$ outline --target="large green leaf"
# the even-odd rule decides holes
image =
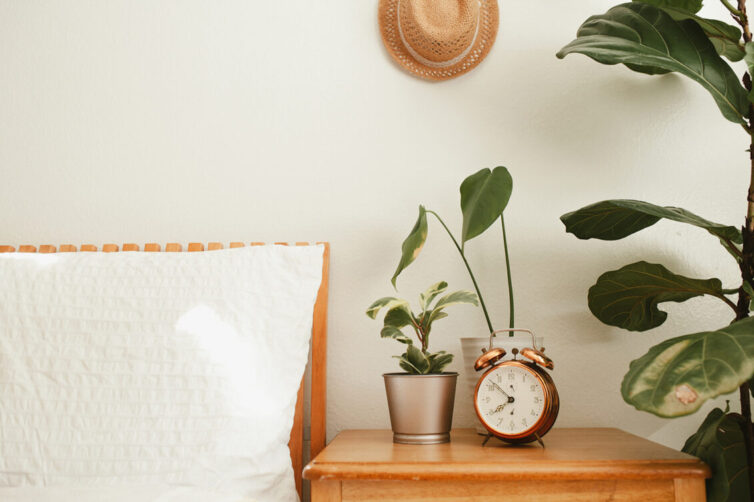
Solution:
[[[460,188],[461,200],[461,207],[463,215],[462,238],[462,244],[484,232],[488,228],[500,217],[508,203],[512,192],[512,177],[506,168],[500,165],[492,170],[485,168],[466,178],[462,183]]]
[[[718,20],[703,18],[695,15],[698,10],[694,10],[697,5],[693,2],[689,2],[665,0],[632,0],[636,2],[653,5],[662,9],[677,21],[691,19],[700,26],[714,46],[718,54],[727,58],[732,61],[740,61],[744,56],[744,51],[741,42],[741,30],[737,27]]]
[[[650,4],[662,8],[672,8],[692,14],[696,14],[702,8],[703,2],[702,0],[632,0],[635,2]]]
[[[698,457],[711,467],[712,477],[706,481],[708,502],[751,502],[751,495],[749,491],[749,477],[746,445],[741,426],[743,419],[740,415],[727,413],[717,407],[710,412],[695,434],[686,441],[682,451]]]
[[[633,331],[645,331],[661,325],[667,319],[667,313],[658,309],[658,304],[665,302],[682,302],[698,296],[709,295],[724,298],[720,279],[699,280],[674,274],[662,265],[641,261],[601,275],[594,286],[589,289],[588,302],[591,312],[603,323]]]
[[[578,30],[577,38],[558,52],[557,57],[562,58],[571,53],[581,53],[603,64],[627,64],[635,67],[659,69],[680,73],[699,83],[711,94],[724,117],[733,122],[744,124],[748,111],[747,93],[730,66],[723,61],[699,24],[689,19],[677,21],[660,8],[642,3],[625,3],[612,8],[604,14],[590,17]]]
[[[662,417],[671,417],[685,415],[695,412],[706,400],[735,391],[740,385],[751,378],[754,373],[754,318],[746,318],[716,331],[702,332],[669,339],[653,347],[643,356],[631,362],[629,370],[623,379],[621,390],[624,400],[638,409],[650,412]]]
[[[425,243],[428,232],[428,227],[425,207],[419,205],[419,215],[415,224],[411,231],[402,244],[402,253],[401,258],[391,281],[395,288],[397,278],[402,271],[415,260]]]
[[[742,240],[741,231],[733,226],[727,226],[709,221],[681,208],[659,206],[642,201],[617,199],[599,202],[561,216],[561,220],[565,225],[567,231],[582,239],[618,240],[653,225],[663,218],[692,225],[706,230],[718,238],[740,244]]]

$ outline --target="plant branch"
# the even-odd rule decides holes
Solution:
[[[500,215],[501,220],[503,243],[507,275],[509,299],[509,329],[515,329],[515,321],[514,298],[509,254],[505,224],[503,214]],[[514,336],[513,331],[508,336]]]
[[[739,265],[744,283],[752,284],[754,277],[754,132],[754,106],[749,103],[748,126],[751,141],[749,150],[750,170],[750,182],[747,194],[747,210],[745,224],[742,230],[743,241],[742,252],[742,257]],[[749,471],[749,485],[750,493],[754,493],[754,431],[752,427],[752,421],[749,383],[745,382],[739,389],[741,408],[741,413],[744,418],[742,426],[747,452],[747,460]],[[736,320],[748,318],[751,298],[743,286],[739,290]],[[738,9],[740,13],[737,19],[742,27],[744,41],[748,43],[752,40],[746,8],[746,0],[738,0]],[[752,89],[751,75],[747,72],[743,78],[743,84],[750,93]]]
[[[447,226],[438,214],[430,210],[425,211],[434,216],[440,223],[446,231],[457,249],[464,263],[469,274],[478,297],[483,311],[486,322],[491,334],[494,330],[486,306],[474,275],[466,258],[463,250]]]
[[[724,243],[729,251],[740,259],[744,256],[742,252],[730,239],[725,237],[721,237],[721,239]]]
[[[752,40],[746,7],[746,0],[738,0],[738,14],[734,17],[741,26],[743,30],[743,37],[745,42],[749,42]],[[750,128],[752,125],[750,122]]]

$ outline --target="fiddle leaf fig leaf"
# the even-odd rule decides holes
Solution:
[[[420,294],[420,305],[422,310],[426,310],[431,302],[440,294],[441,294],[447,289],[448,285],[446,281],[441,281],[431,286],[424,292]]]
[[[695,14],[701,10],[703,4],[703,0],[632,0],[635,2],[648,4],[663,8],[671,8],[686,12],[691,14]]]
[[[460,188],[461,198],[461,207],[463,215],[462,238],[462,244],[484,232],[488,228],[500,217],[508,203],[512,192],[512,177],[506,168],[500,165],[492,170],[485,168],[466,178],[462,183]]]
[[[558,52],[557,57],[562,58],[571,53],[581,53],[603,64],[624,64],[645,69],[658,69],[680,73],[697,82],[710,93],[725,118],[736,123],[745,124],[748,113],[748,103],[747,92],[732,69],[719,55],[703,30],[696,21],[689,19],[677,21],[669,14],[660,8],[644,3],[625,3],[612,8],[604,14],[590,17],[578,30],[577,38]]]
[[[404,334],[401,330],[393,326],[384,326],[380,333],[382,338],[391,338],[405,344],[410,345],[413,343],[411,339]]]
[[[721,281],[715,278],[706,280],[694,279],[675,274],[663,266],[640,261],[623,267],[617,270],[607,272],[599,277],[595,285],[590,288],[588,295],[588,302],[591,312],[603,323],[632,331],[645,331],[661,325],[667,319],[667,313],[658,309],[658,304],[665,302],[682,302],[698,296],[711,295],[722,298],[723,294]]]
[[[745,53],[744,60],[747,65],[750,75],[754,74],[754,42],[749,42],[745,44]],[[749,100],[754,103],[754,90],[753,88],[749,95]]]
[[[567,232],[571,233],[580,239],[618,240],[651,226],[663,218],[674,221],[689,224],[703,229],[718,238],[740,244],[742,240],[741,231],[734,227],[711,222],[685,209],[670,206],[664,207],[641,201],[616,199],[603,201],[586,206],[578,210],[561,216],[561,220],[564,224]]]
[[[706,481],[708,502],[725,502],[729,501],[744,502],[751,502],[751,495],[749,491],[749,474],[748,470],[746,444],[742,430],[743,418],[737,414],[732,414],[717,408],[710,412],[695,434],[688,439],[683,447],[682,451],[697,457],[711,467],[712,477]]]
[[[631,362],[628,372],[623,379],[621,390],[624,400],[638,409],[663,417],[671,417],[687,415],[698,410],[706,400],[735,391],[742,383],[751,379],[754,373],[754,318],[745,318],[719,330],[703,332],[672,338],[652,347],[645,355]]]
[[[668,0],[632,0],[636,2],[653,5],[660,8],[671,16],[674,20],[679,21],[686,19],[691,19],[699,25],[715,48],[718,54],[727,58],[732,61],[740,61],[744,56],[744,49],[740,42],[741,38],[741,30],[737,27],[718,20],[703,18],[695,15],[699,10],[695,7],[700,6],[701,2],[691,2]]]
[[[425,207],[419,205],[419,215],[415,224],[410,233],[402,244],[402,255],[396,270],[390,281],[395,288],[397,278],[402,271],[416,259],[425,243],[428,232],[428,227]]]

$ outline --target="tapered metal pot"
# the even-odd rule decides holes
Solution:
[[[415,375],[404,373],[387,373],[383,375],[385,384],[394,442],[405,444],[435,444],[449,442],[458,373],[448,373],[425,375]]]

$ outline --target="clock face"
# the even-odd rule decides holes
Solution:
[[[475,399],[477,412],[480,418],[490,430],[504,436],[524,436],[536,426],[543,417],[545,408],[545,390],[541,378],[532,370],[522,364],[503,364],[496,366],[484,375],[478,385]]]

